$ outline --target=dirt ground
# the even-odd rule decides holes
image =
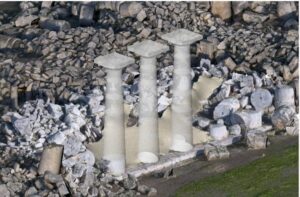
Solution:
[[[247,150],[246,147],[237,145],[229,148],[230,154],[230,158],[222,160],[212,161],[205,161],[203,156],[199,158],[185,166],[174,169],[174,173],[175,177],[169,178],[156,178],[153,176],[144,177],[139,181],[142,183],[156,188],[158,192],[158,196],[164,197],[173,195],[178,189],[184,185],[196,180],[200,180],[206,177],[215,175],[235,168],[249,163],[265,156],[286,148],[290,146],[294,145],[298,143],[298,137],[284,136],[276,136],[270,138],[271,144],[267,149],[261,150]]]

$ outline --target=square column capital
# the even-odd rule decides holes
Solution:
[[[137,42],[130,46],[128,46],[128,50],[138,55],[139,56],[148,58],[152,57],[155,57],[160,54],[168,51],[169,49],[170,48],[166,45],[150,40],[145,40],[141,42]]]
[[[98,64],[99,66],[103,66],[104,68],[116,70],[121,69],[129,65],[134,63],[135,61],[133,58],[119,54],[115,52],[110,54],[102,56],[98,56],[94,61],[94,63]]]
[[[201,34],[195,33],[185,29],[179,29],[174,31],[160,36],[163,39],[175,45],[189,45],[193,43],[202,39],[203,37]]]

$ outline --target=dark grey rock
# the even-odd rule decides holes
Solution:
[[[81,25],[90,25],[94,23],[93,19],[95,7],[93,3],[94,2],[89,2],[85,4],[82,4],[80,10],[79,21]]]
[[[70,23],[64,20],[59,20],[48,19],[44,20],[41,20],[39,24],[41,28],[48,29],[54,31],[61,31],[70,29],[71,27]]]

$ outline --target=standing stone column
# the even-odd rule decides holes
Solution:
[[[124,116],[124,110],[122,90],[122,82],[121,78],[122,68],[134,63],[134,59],[121,55],[117,53],[112,53],[107,55],[98,57],[93,61],[97,64],[106,68],[107,73],[107,77],[105,99],[105,126],[103,134],[103,159],[108,160],[109,164],[108,166],[110,170],[113,175],[120,175],[125,172],[125,139]]]
[[[183,29],[178,29],[178,30],[162,35],[162,39],[166,40],[171,43],[175,45],[174,50],[174,63],[173,86],[172,111],[172,144],[170,149],[176,151],[185,152],[192,149],[192,124],[191,85],[191,67],[190,48],[190,44],[202,39],[202,35]]]
[[[159,146],[158,127],[157,94],[156,57],[160,54],[169,50],[168,46],[149,40],[144,40],[146,41],[136,43],[128,47],[128,50],[135,53],[141,57],[140,64],[140,79],[139,90],[140,94],[139,113],[139,125],[138,158],[140,162],[147,163],[153,163],[158,161]]]

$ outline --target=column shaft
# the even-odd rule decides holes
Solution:
[[[172,113],[172,143],[171,150],[183,152],[187,151],[192,149],[192,123],[191,90],[191,68],[190,64],[191,60],[190,55],[190,46],[188,45],[181,46],[175,45],[174,50],[174,63],[173,86]]]
[[[124,115],[124,111],[122,91],[121,70],[115,70],[107,69],[107,83],[106,87],[105,108],[105,122],[104,135],[103,139],[104,141],[103,154],[103,158],[110,161],[109,167],[113,174],[117,175],[125,172],[125,140]]]
[[[156,85],[157,81],[156,72],[156,58],[154,57],[149,58],[141,57],[140,72],[140,87],[139,85],[140,95],[139,130],[139,152],[138,157],[140,161],[146,163],[150,163],[157,162],[158,160],[159,144],[158,133],[157,96],[157,89]]]

